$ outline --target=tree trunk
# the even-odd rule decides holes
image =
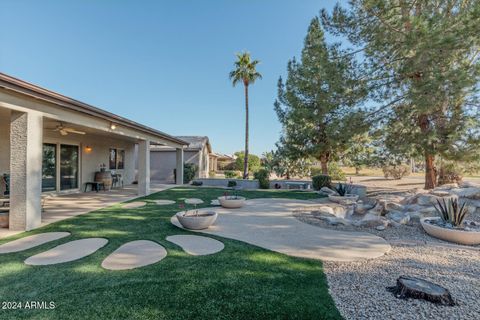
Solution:
[[[360,171],[360,167],[355,167],[355,175],[359,175]]]
[[[423,146],[424,150],[425,162],[425,184],[424,189],[434,189],[437,184],[437,174],[434,161],[435,161],[435,155],[432,151],[434,150],[433,145],[427,144]],[[429,134],[431,128],[430,121],[427,114],[423,114],[419,116],[419,125],[421,132],[425,135]]]
[[[320,155],[320,159],[322,174],[327,175],[328,175],[328,156],[324,155],[322,155],[321,157]]]
[[[245,92],[245,98],[246,118],[245,137],[244,166],[243,175],[243,179],[248,179],[248,162],[249,148],[248,144],[249,140],[249,116],[248,95],[248,84],[244,84]]]
[[[425,184],[424,188],[427,189],[433,189],[436,187],[437,183],[437,171],[434,163],[435,159],[435,155],[429,154],[427,150],[425,153]]]

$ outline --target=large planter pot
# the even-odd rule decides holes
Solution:
[[[112,175],[110,171],[98,171],[100,172],[95,172],[95,174],[94,181],[96,182],[103,183],[105,187],[107,190],[111,189],[112,183]]]
[[[480,231],[466,231],[458,229],[454,229],[444,228],[440,226],[429,223],[427,220],[438,220],[442,218],[438,217],[425,217],[420,220],[422,226],[425,231],[428,234],[432,236],[443,240],[460,244],[469,245],[476,245],[480,244]]]
[[[181,211],[176,214],[177,219],[184,228],[194,230],[199,230],[206,229],[215,222],[218,216],[216,212],[211,211],[205,212],[201,212],[197,215],[190,213],[185,217],[185,211]]]
[[[235,196],[223,196],[218,198],[219,201],[221,206],[225,208],[238,208],[242,207],[245,203],[246,199],[245,197]]]
[[[336,203],[343,204],[351,204],[356,203],[359,197],[358,195],[354,194],[345,194],[344,196],[332,195],[328,195],[329,200]]]
[[[0,212],[0,228],[8,228],[9,226],[9,212]]]

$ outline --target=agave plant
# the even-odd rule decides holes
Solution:
[[[457,227],[462,225],[468,211],[467,206],[466,208],[467,203],[465,202],[460,206],[458,199],[452,198],[454,199],[442,199],[442,202],[437,199],[438,207],[434,205],[435,208],[439,214],[442,220],[445,222],[451,223],[453,226]]]
[[[336,192],[341,196],[345,196],[346,194],[350,194],[353,188],[352,185],[347,184],[343,184],[339,183],[335,188]]]

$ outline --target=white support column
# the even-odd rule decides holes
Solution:
[[[36,112],[30,112],[26,113],[18,112],[12,112],[10,123],[10,205],[9,228],[12,230],[30,230],[40,226],[41,222],[41,199],[42,177],[42,154],[43,132],[43,118],[41,114]]]
[[[183,184],[184,174],[184,152],[182,148],[177,148],[176,151],[176,179],[175,183],[179,185],[181,185]]]
[[[150,194],[150,140],[139,141],[138,148],[138,195],[143,196]]]

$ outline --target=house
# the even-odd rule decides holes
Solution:
[[[212,165],[216,159],[216,155],[212,152],[212,148],[208,137],[204,136],[176,136],[176,138],[189,143],[187,147],[184,150],[184,162],[194,164],[199,168],[195,178],[207,178],[209,175],[209,171],[214,171]],[[151,157],[151,181],[170,182],[174,181],[175,157],[175,149],[165,146],[152,146],[150,155]]]
[[[108,171],[120,175],[126,185],[136,180],[135,161],[138,161],[138,195],[149,195],[150,181],[150,145],[167,146],[173,150],[174,158],[174,165],[177,169],[177,183],[183,183],[183,149],[188,142],[98,108],[26,82],[4,74],[0,73],[0,175],[9,174],[9,229],[14,230],[28,230],[38,227],[41,222],[41,200],[42,192],[56,193],[83,192],[86,183],[94,181],[96,173],[101,172],[108,175]]]

